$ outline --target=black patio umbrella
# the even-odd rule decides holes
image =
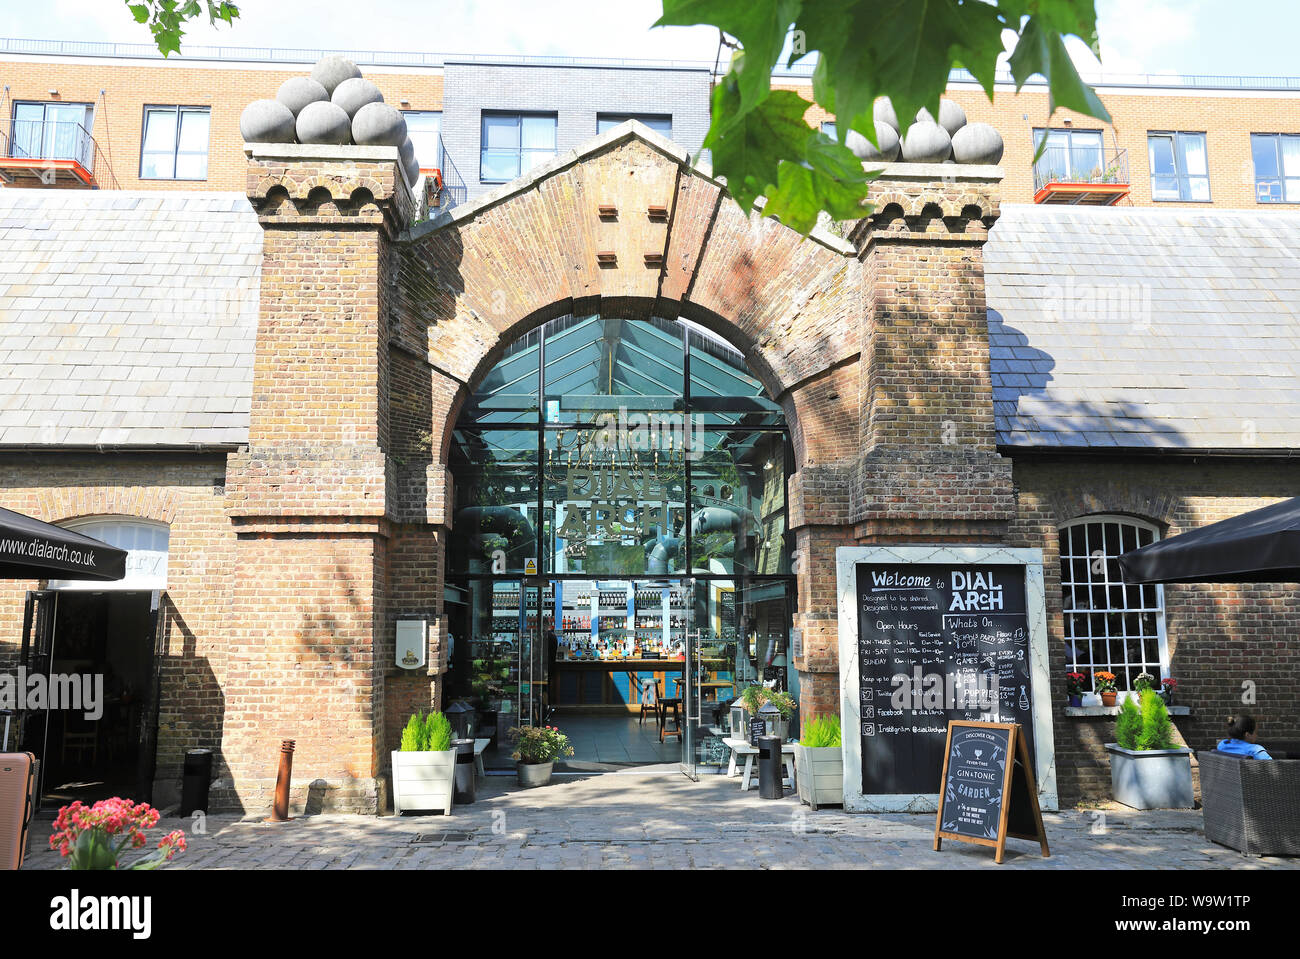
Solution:
[[[0,507],[0,579],[50,579],[115,581],[125,577],[126,551],[103,542]]]
[[[1127,583],[1300,583],[1300,496],[1168,538],[1121,555],[1118,559]]]

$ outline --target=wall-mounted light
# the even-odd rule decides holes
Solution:
[[[48,90],[48,94],[53,97],[59,95],[59,90],[55,89]]]

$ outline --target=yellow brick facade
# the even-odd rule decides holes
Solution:
[[[1044,127],[1102,131],[1108,157],[1116,149],[1128,151],[1131,192],[1121,205],[1164,207],[1274,208],[1295,210],[1294,204],[1260,204],[1256,200],[1250,137],[1251,133],[1300,133],[1300,95],[1271,91],[1231,92],[1189,89],[1099,88],[1099,93],[1114,121],[1112,126],[1064,109],[1048,120],[1048,99],[1046,91],[1035,87],[1016,94],[1011,88],[997,88],[993,102],[974,84],[953,84],[946,95],[964,108],[969,122],[986,122],[999,130],[1004,140],[1002,201],[1029,204],[1034,198],[1032,129]],[[1148,132],[1205,132],[1211,202],[1152,201],[1147,143]],[[831,117],[815,104],[807,115],[810,122],[819,123]],[[784,84],[810,98],[807,85]]]
[[[245,105],[256,99],[274,98],[278,87],[290,77],[308,75],[310,64],[290,65],[268,69],[255,64],[149,63],[142,61],[114,61],[76,62],[66,58],[43,59],[0,60],[0,84],[9,88],[0,101],[0,123],[8,135],[15,100],[90,104],[94,107],[91,133],[99,148],[94,171],[100,188],[129,190],[244,191],[247,169],[238,119]],[[211,108],[207,180],[202,181],[145,179],[139,177],[144,106],[205,106]],[[442,111],[443,78],[440,71],[385,72],[369,66],[364,75],[378,86],[387,102],[405,111]]]

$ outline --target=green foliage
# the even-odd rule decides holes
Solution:
[[[452,726],[443,713],[435,710],[426,716],[419,712],[412,715],[402,733],[398,751],[408,752],[419,751],[445,751],[449,749],[454,733]]]
[[[805,747],[812,748],[839,747],[841,743],[841,726],[839,717],[835,715],[811,718],[804,726],[799,742]]]
[[[418,712],[411,716],[401,735],[399,750],[405,752],[420,751],[423,728],[423,716]]]
[[[1125,697],[1117,717],[1116,726],[1116,742],[1120,747],[1131,750],[1135,749],[1142,722],[1137,704],[1132,697]]]
[[[751,717],[756,717],[764,704],[771,703],[779,710],[783,718],[789,718],[797,704],[792,696],[787,692],[778,692],[761,685],[756,684],[747,687],[742,691],[741,697],[745,707]]]
[[[453,729],[449,721],[441,711],[430,713],[424,724],[424,749],[430,751],[445,751],[449,749],[454,735]]]
[[[888,95],[903,126],[924,106],[935,116],[952,66],[967,68],[992,99],[997,61],[1005,52],[1003,31],[1018,35],[1009,64],[1018,89],[1036,73],[1047,79],[1051,112],[1061,106],[1109,122],[1110,116],[1092,88],[1083,82],[1064,48],[1064,36],[1077,35],[1098,52],[1094,0],[778,0],[663,0],[663,15],[655,25],[712,25],[741,44],[713,95],[711,125],[704,146],[713,152],[714,173],[726,178],[728,190],[745,211],[761,196],[768,198],[763,212],[806,234],[823,210],[840,219],[860,218],[871,179],[845,144],[850,128],[877,142],[872,109],[875,99]],[[838,141],[820,134],[802,119],[808,105],[793,92],[771,90],[771,72],[779,61],[788,35],[793,39],[788,64],[817,51],[812,90],[817,103],[836,117]]]
[[[1144,690],[1140,697],[1141,728],[1137,735],[1136,750],[1160,750],[1174,748],[1172,726],[1166,705],[1160,697],[1152,690]]]
[[[511,729],[510,733],[514,737],[516,746],[512,756],[516,761],[528,764],[541,764],[553,761],[561,756],[572,756],[574,751],[566,735],[554,726],[533,726]]]
[[[196,19],[206,12],[210,24],[215,25],[219,20],[230,26],[239,15],[239,8],[233,3],[222,0],[124,0],[137,23],[147,24],[153,36],[155,44],[165,58],[172,52],[180,52],[180,44],[187,21]]]

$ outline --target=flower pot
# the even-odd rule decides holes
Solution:
[[[517,780],[520,785],[526,788],[541,786],[548,784],[552,777],[554,761],[543,763],[531,763],[517,762]]]
[[[1129,750],[1112,743],[1106,745],[1111,764],[1112,795],[1116,801],[1136,809],[1175,808],[1189,809],[1194,807],[1190,760],[1191,750],[1183,748],[1164,750]]]
[[[796,743],[794,747],[795,755],[795,777],[799,799],[816,811],[820,805],[843,804],[843,754],[841,746],[823,747],[806,747]]]
[[[447,814],[452,813],[456,757],[456,750],[441,751],[395,751],[391,752],[394,809],[397,814],[410,810],[439,810]]]
[[[1103,706],[1108,707],[1113,707],[1116,705],[1117,695],[1117,691],[1111,691],[1109,692],[1103,692],[1100,694]]]
[[[1068,698],[1068,705],[1071,707],[1082,707],[1082,695],[1070,695]]]

